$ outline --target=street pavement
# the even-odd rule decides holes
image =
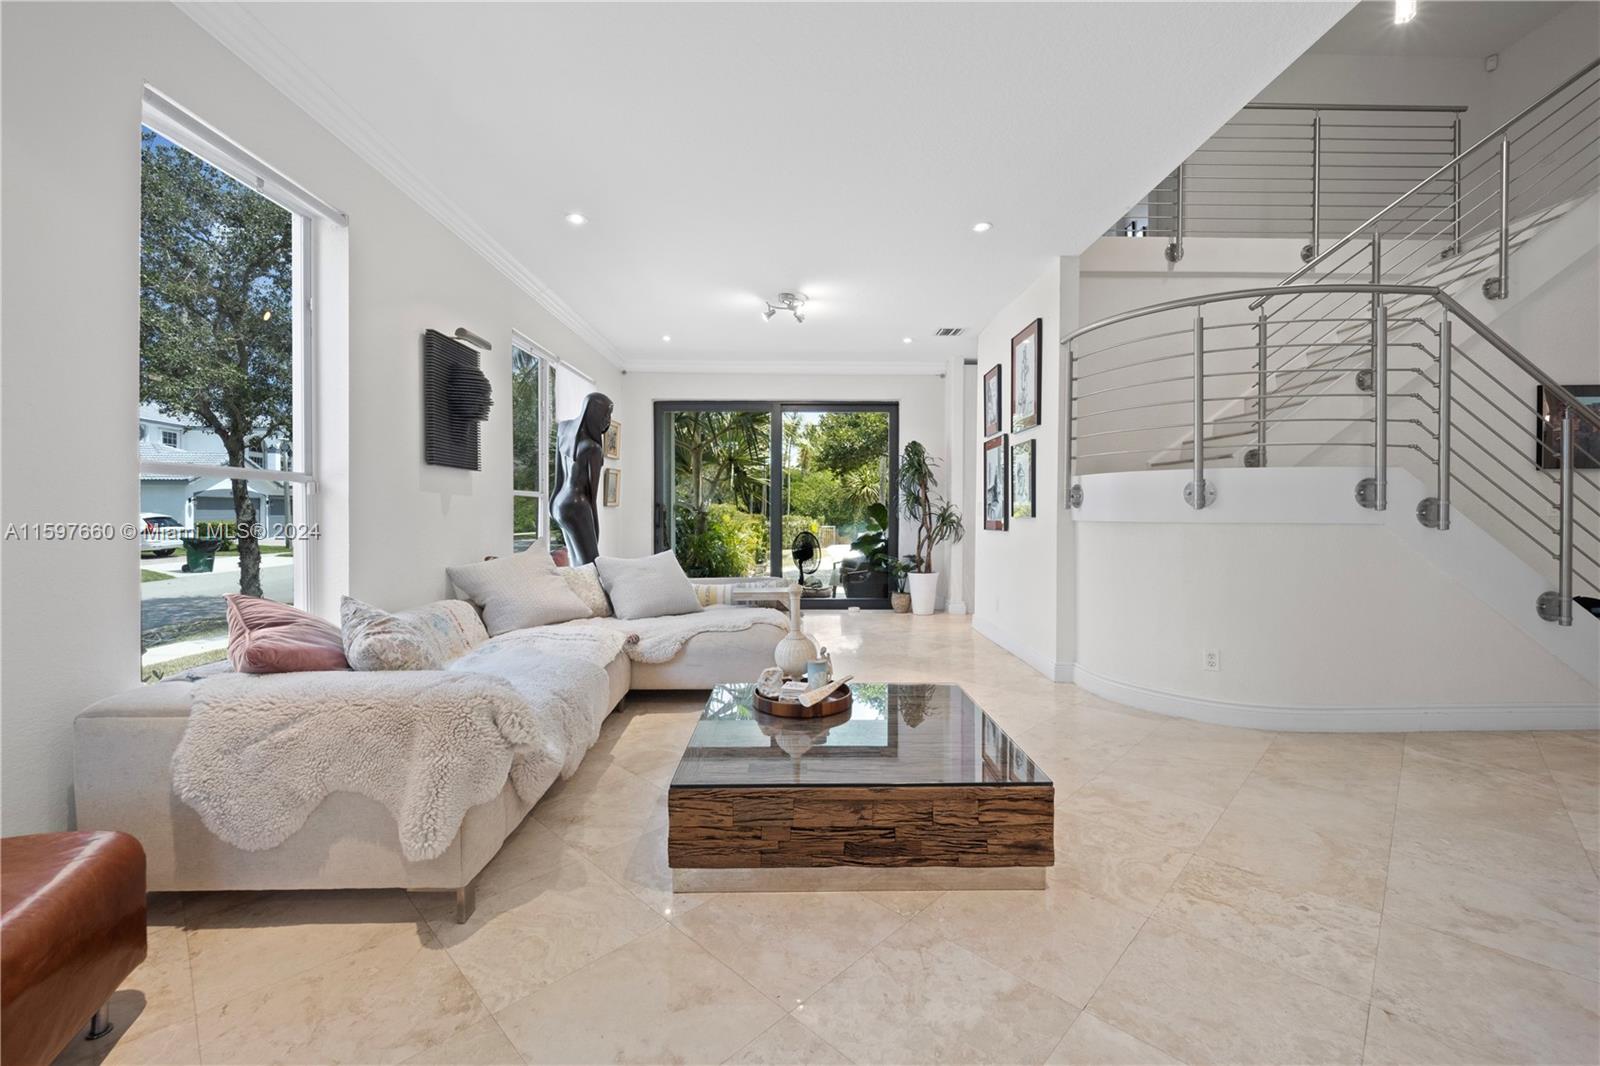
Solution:
[[[216,569],[213,573],[187,574],[179,572],[183,559],[182,552],[168,559],[141,558],[140,568],[170,573],[173,580],[141,583],[141,628],[144,645],[226,627],[225,595],[239,591],[238,557],[220,556],[215,560]],[[261,579],[263,596],[285,603],[293,601],[293,557],[289,555],[266,555],[262,557]]]

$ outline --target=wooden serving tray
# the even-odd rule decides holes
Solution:
[[[753,705],[758,712],[789,718],[820,718],[848,712],[852,706],[853,698],[849,685],[843,685],[819,703],[808,707],[796,701],[770,699],[758,692],[753,692]]]

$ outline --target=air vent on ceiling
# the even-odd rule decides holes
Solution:
[[[962,335],[965,331],[963,327],[944,327],[936,330],[934,335],[937,337],[953,337]]]

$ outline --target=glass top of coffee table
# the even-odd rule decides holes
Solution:
[[[852,682],[853,704],[850,713],[815,719],[787,719],[756,712],[752,702],[754,684],[724,684],[711,693],[671,783],[672,788],[714,787],[984,785],[1050,784],[1049,776],[962,689],[954,685]]]

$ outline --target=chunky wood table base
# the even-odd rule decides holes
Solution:
[[[748,869],[850,866],[873,867],[1047,867],[1053,864],[1053,784],[970,785],[802,786],[770,787],[673,787],[669,789],[668,863],[673,868]]]

